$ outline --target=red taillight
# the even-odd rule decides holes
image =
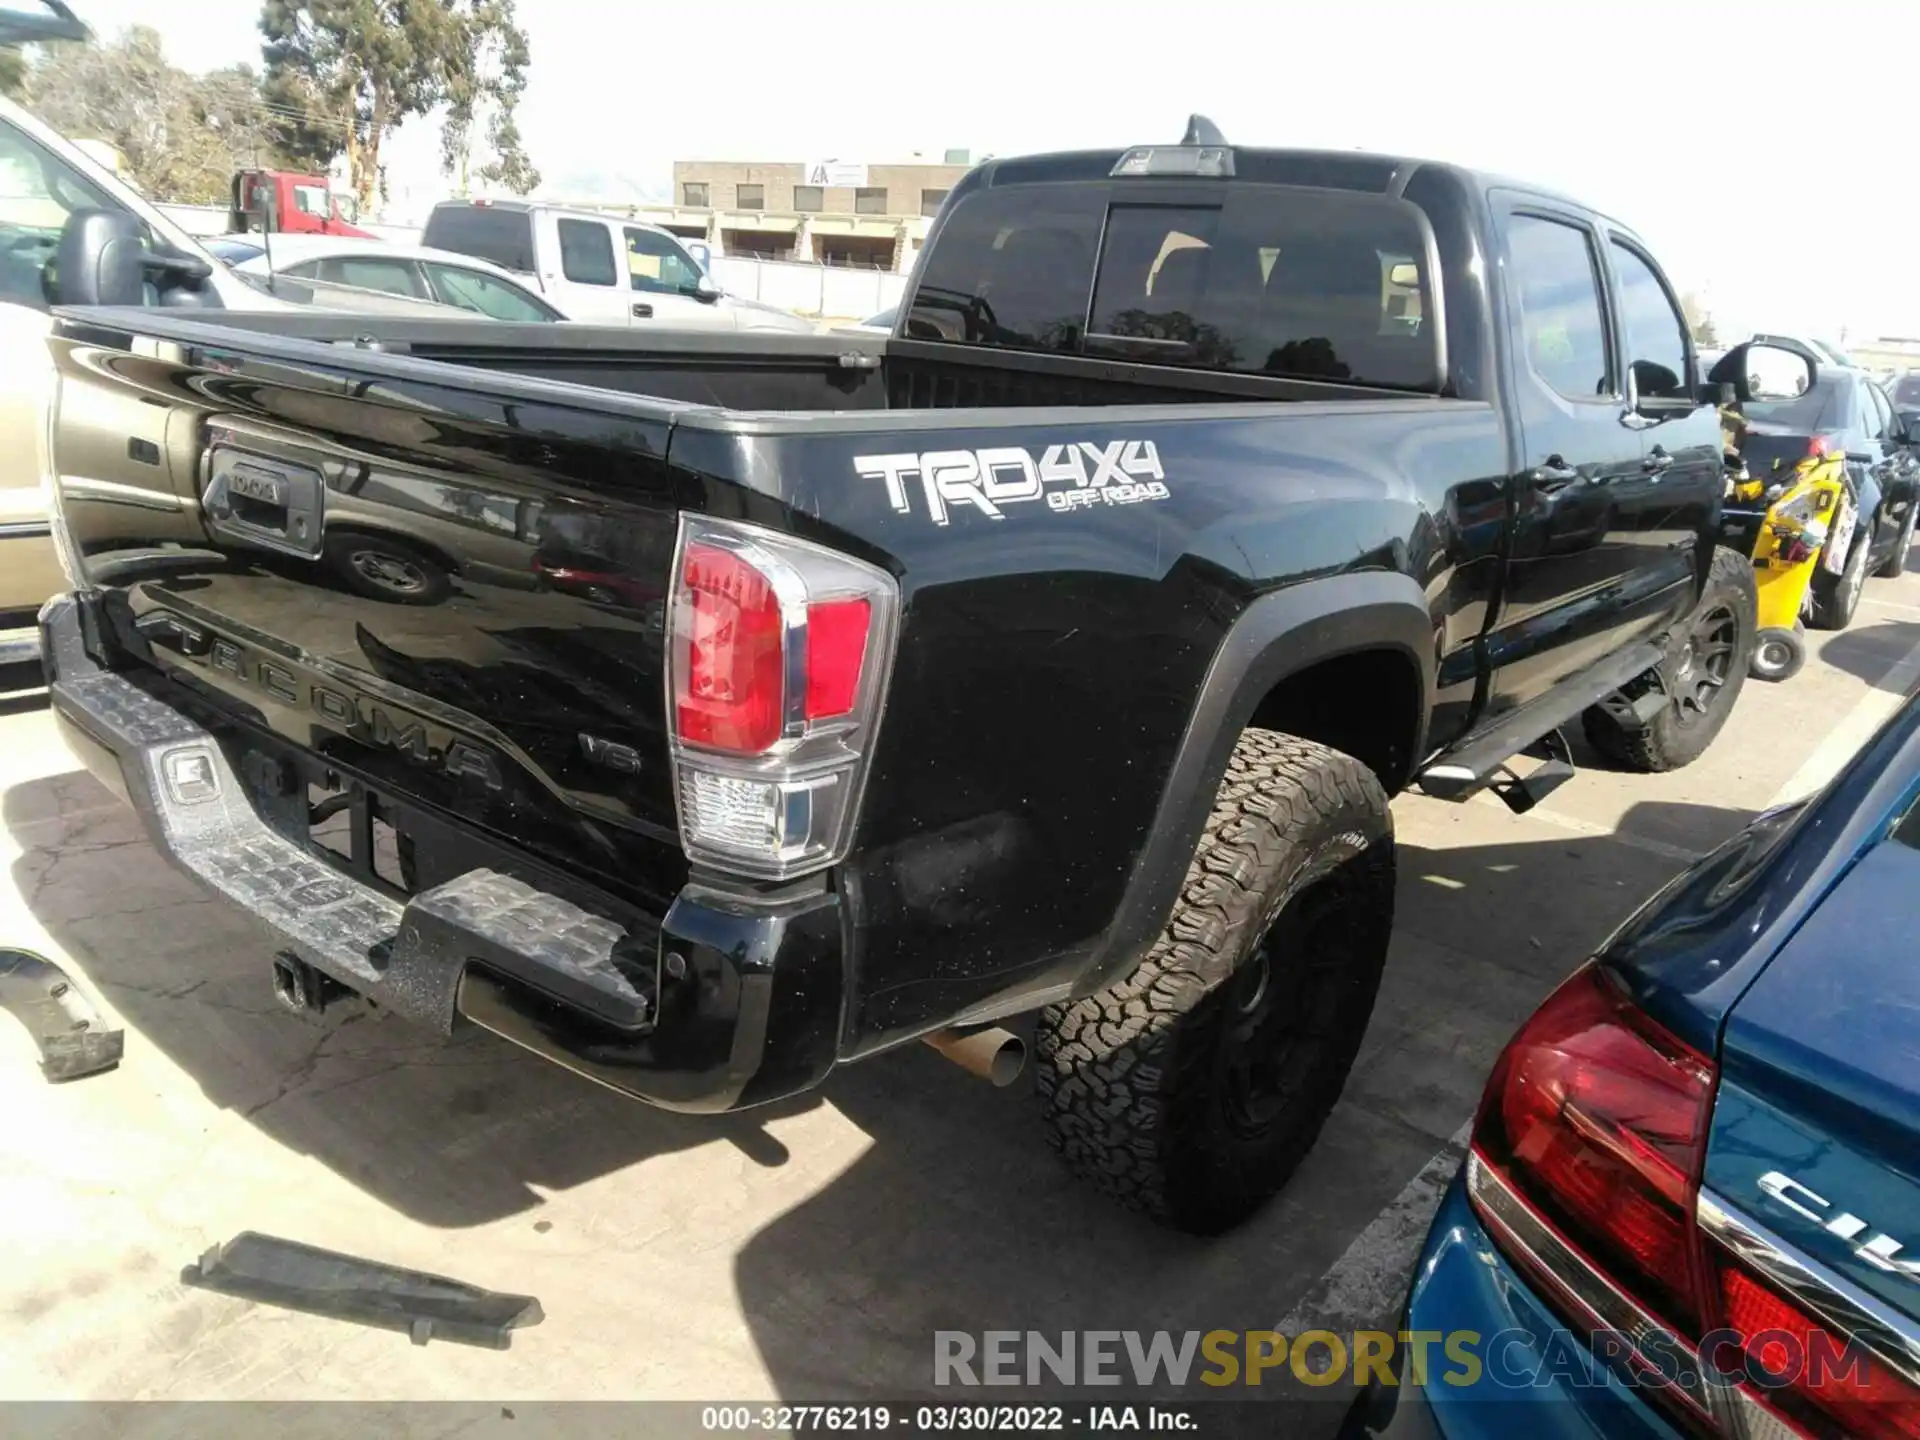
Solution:
[[[762,754],[780,738],[784,724],[783,621],[779,598],[770,579],[734,552],[707,545],[689,543],[683,556],[681,580],[687,663],[676,674],[677,734],[687,742],[741,754]]]
[[[845,854],[879,715],[899,605],[898,585],[886,571],[827,548],[751,525],[684,516],[666,640],[675,785],[683,846],[693,859],[762,878],[782,879],[834,863]]]
[[[1476,1124],[1475,1149],[1575,1247],[1623,1286],[1643,1307],[1692,1334],[1703,1311],[1695,1278],[1692,1194],[1702,1163],[1715,1076],[1712,1063],[1641,1013],[1598,966],[1589,964],[1559,988],[1511,1041],[1495,1066]]]
[[[1748,1384],[1747,1393],[1815,1435],[1840,1434],[1865,1440],[1920,1440],[1920,1392],[1877,1358],[1858,1350],[1848,1355],[1844,1340],[1729,1257],[1721,1257],[1719,1281],[1723,1325],[1743,1336],[1749,1370],[1784,1381],[1777,1386]],[[1704,1357],[1725,1367],[1726,1357]]]
[[[1824,436],[1813,436],[1809,443],[1807,451],[1808,458],[1823,458],[1829,453],[1829,444]]]
[[[867,647],[872,607],[865,597],[829,601],[808,605],[808,665],[804,715],[810,721],[845,716],[854,706]]]

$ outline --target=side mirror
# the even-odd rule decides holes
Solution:
[[[1750,341],[1734,347],[1716,363],[1707,378],[1709,387],[1732,384],[1737,401],[1743,402],[1793,399],[1810,389],[1818,372],[1818,361],[1813,352],[1792,342],[1770,341]]]
[[[725,293],[711,275],[703,272],[695,282],[693,293],[695,298],[704,303],[714,303]]]
[[[127,212],[98,209],[80,209],[69,214],[44,284],[51,304],[81,306],[138,306],[145,302],[145,258],[141,223]]]

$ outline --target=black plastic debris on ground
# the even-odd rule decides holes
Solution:
[[[98,1010],[57,964],[36,953],[12,948],[0,948],[0,1008],[14,1015],[31,1033],[40,1051],[42,1072],[49,1082],[61,1082],[111,1070],[119,1064],[124,1054],[124,1030],[107,1026]]]
[[[510,1349],[512,1330],[539,1323],[544,1317],[538,1300],[531,1296],[496,1293],[449,1278],[375,1262],[253,1232],[243,1232],[227,1243],[210,1248],[197,1264],[184,1268],[181,1279],[190,1286],[298,1311],[406,1333],[419,1346],[435,1338],[499,1350]]]

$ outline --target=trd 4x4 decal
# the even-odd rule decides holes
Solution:
[[[1029,449],[1014,447],[860,456],[853,461],[861,477],[884,480],[892,509],[901,514],[912,514],[912,480],[923,493],[927,512],[935,525],[948,525],[952,507],[971,505],[993,520],[1004,519],[1003,506],[1045,498],[1049,509],[1062,513],[1094,505],[1127,504],[1164,499],[1169,495],[1156,445],[1152,440],[1118,440],[1107,443],[1084,441],[1049,444],[1037,461]]]

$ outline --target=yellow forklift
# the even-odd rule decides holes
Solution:
[[[1813,580],[1824,562],[1836,575],[1844,568],[1858,514],[1842,446],[1816,435],[1806,454],[1789,467],[1776,461],[1774,470],[1753,477],[1738,452],[1741,417],[1722,407],[1723,450],[1728,472],[1723,517],[1723,540],[1737,548],[1745,548],[1753,559],[1758,596],[1757,633],[1749,673],[1758,680],[1784,681],[1799,671],[1805,660],[1803,617],[1810,611]]]

